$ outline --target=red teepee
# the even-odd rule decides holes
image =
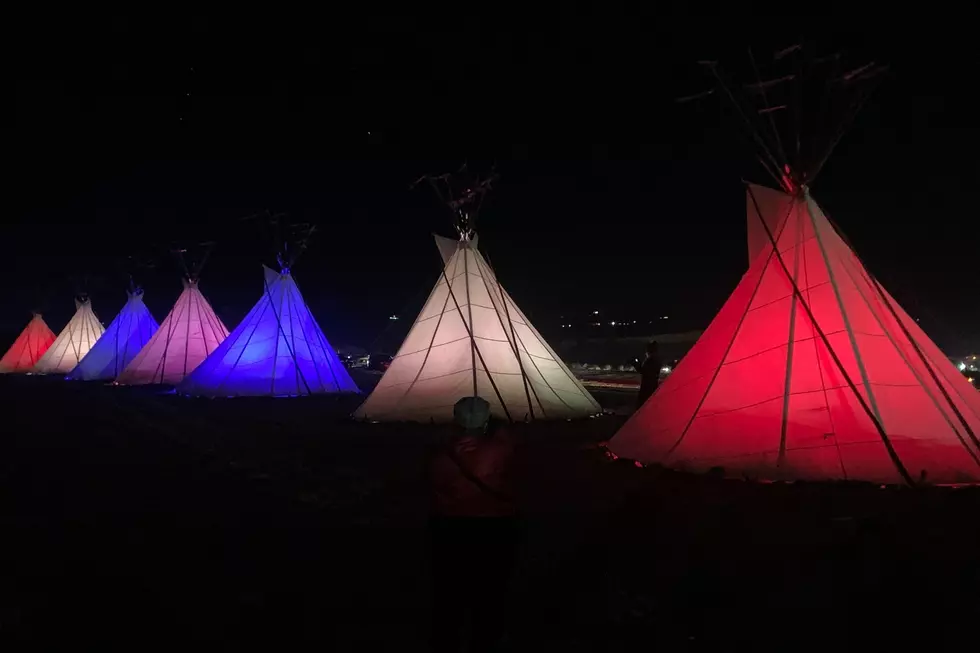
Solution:
[[[699,471],[721,466],[728,475],[768,479],[849,479],[879,482],[980,483],[980,395],[865,268],[805,190],[796,197],[751,185],[748,191],[751,265],[745,276],[699,340],[655,394],[619,431],[609,445],[614,453],[627,458]]]
[[[35,314],[33,318],[21,333],[0,361],[0,372],[4,373],[29,371],[52,344],[56,337],[39,314]]]

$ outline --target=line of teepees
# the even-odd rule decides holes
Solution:
[[[626,423],[610,442],[611,451],[629,459],[699,471],[721,468],[725,474],[765,479],[859,480],[889,483],[980,483],[980,395],[872,275],[808,190],[840,135],[839,129],[822,147],[804,153],[800,137],[781,139],[770,97],[776,86],[796,79],[796,74],[746,86],[757,97],[754,108],[737,99],[713,62],[705,62],[762,150],[760,159],[781,190],[746,184],[749,269],[707,329],[656,393]],[[198,274],[186,274],[182,293],[159,329],[136,290],[104,334],[87,300],[79,300],[77,313],[57,338],[36,315],[0,362],[0,370],[66,374],[75,379],[113,379],[120,384],[171,384],[182,394],[201,396],[291,396],[359,391],[309,310],[290,272],[293,261],[280,260],[279,272],[265,267],[260,300],[230,335],[198,288]],[[448,176],[429,179],[452,211],[457,239],[435,237],[443,268],[419,315],[383,377],[354,415],[372,421],[447,422],[458,399],[476,395],[488,401],[495,417],[511,421],[586,417],[602,410],[513,301],[478,248],[474,221],[491,180],[466,184],[454,195]],[[876,76],[881,67],[865,66],[831,78],[846,87]],[[777,59],[800,50],[792,47],[777,54]],[[850,102],[848,117],[861,104]],[[788,155],[783,142],[796,144]]]
[[[132,288],[126,304],[104,333],[87,300],[80,302],[76,315],[56,340],[37,315],[4,358],[2,371],[68,375],[68,379],[113,381],[121,385],[163,384],[175,386],[180,394],[210,397],[255,396],[291,396],[359,391],[303,299],[290,270],[296,259],[279,255],[279,272],[265,267],[261,298],[230,335],[198,287],[199,270],[184,269],[184,290],[159,327],[143,303],[141,292]],[[572,418],[597,414],[602,409],[545,341],[502,286],[478,248],[474,225],[479,203],[489,184],[466,191],[459,199],[447,201],[456,219],[457,240],[435,236],[443,268],[425,305],[381,381],[354,415],[375,421],[449,422],[455,401],[474,394],[488,400],[496,417],[513,421]]]

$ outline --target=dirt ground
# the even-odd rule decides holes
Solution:
[[[440,434],[434,427],[356,423],[345,419],[357,398],[194,400],[139,390],[23,376],[0,379],[4,411],[0,439],[0,522],[4,576],[0,589],[0,649],[92,650],[118,646],[137,651],[210,644],[226,650],[423,650],[428,619],[429,584],[425,539],[426,497],[422,473],[427,448]],[[595,445],[615,433],[621,414],[596,419],[521,427],[521,500],[525,523],[520,566],[511,593],[507,651],[615,651],[638,645],[647,650],[971,650],[980,620],[980,491],[973,489],[886,489],[860,484],[759,484],[691,476],[614,461]],[[620,414],[632,399],[614,390],[596,396]]]

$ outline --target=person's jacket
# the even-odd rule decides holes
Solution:
[[[661,366],[659,357],[648,355],[641,368],[641,384],[639,394],[639,401],[640,405],[653,395],[659,385]]]
[[[488,436],[475,436],[465,435],[455,438],[435,451],[429,466],[429,480],[431,488],[432,510],[436,515],[462,517],[487,517],[510,516],[516,513],[514,498],[513,463],[515,444],[513,437],[507,431]]]

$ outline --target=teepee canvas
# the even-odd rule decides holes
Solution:
[[[964,483],[980,481],[980,395],[862,264],[805,189],[791,195],[749,185],[750,268],[709,327],[655,394],[634,414],[610,442],[611,450],[622,457],[697,471],[719,467],[731,475],[770,479],[847,479],[891,483]]]
[[[116,378],[149,340],[158,328],[157,323],[145,305],[141,291],[129,292],[127,302],[119,313],[93,347],[69,375],[70,380],[111,380]]]
[[[180,382],[210,354],[228,336],[228,331],[198,288],[196,280],[184,280],[184,289],[174,306],[155,333],[116,379],[117,383],[127,385],[160,384],[174,385]]]
[[[600,407],[549,346],[499,283],[474,241],[464,235],[457,241],[436,237],[444,262],[444,269],[421,312],[385,374],[355,416],[380,421],[448,421],[452,419],[454,403],[461,398],[476,395],[489,401],[494,416],[510,420],[571,418],[591,415],[601,411]]]
[[[56,337],[38,313],[32,319],[0,360],[0,373],[29,372],[54,341]]]
[[[265,267],[264,294],[240,324],[178,387],[178,391],[189,395],[215,397],[240,396],[290,396],[359,391],[313,317],[288,269],[280,273]]]
[[[71,371],[89,351],[105,330],[92,310],[91,303],[88,299],[76,300],[76,312],[66,326],[33,368],[33,373],[48,374],[66,374]]]

